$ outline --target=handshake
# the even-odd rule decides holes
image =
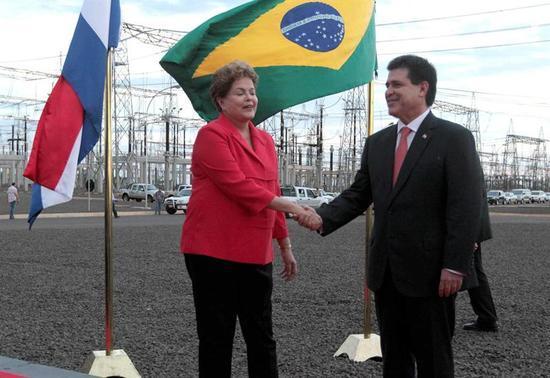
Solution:
[[[291,217],[295,220],[302,226],[307,228],[313,231],[317,231],[321,229],[322,225],[322,218],[316,213],[314,209],[306,205],[302,205],[300,211],[295,211],[297,212],[291,214]]]

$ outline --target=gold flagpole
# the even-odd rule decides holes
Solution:
[[[114,48],[108,48],[105,87],[105,111],[104,115],[105,123],[105,186],[104,190],[105,196],[104,220],[105,224],[105,338],[106,346],[105,351],[94,351],[87,359],[84,364],[83,371],[93,376],[108,377],[142,378],[124,350],[120,349],[113,350],[113,300],[112,237],[112,181],[113,177],[112,166],[112,85],[112,72]]]
[[[372,205],[367,209],[366,224],[366,233],[365,256],[364,294],[364,338],[369,338],[372,331],[372,296],[367,284],[368,268],[368,260],[369,244],[371,237],[371,233],[373,222],[373,207]],[[368,85],[368,119],[367,132],[368,136],[372,136],[374,125],[374,83],[372,80]]]
[[[113,329],[113,313],[112,309],[113,299],[113,290],[112,286],[113,282],[112,261],[112,111],[111,107],[112,95],[112,63],[113,47],[108,50],[106,73],[105,100],[105,202],[105,211],[104,215],[105,223],[105,331],[106,353],[107,357],[111,354]]]
[[[349,359],[358,362],[363,362],[369,359],[381,359],[381,352],[380,337],[376,334],[372,333],[372,305],[371,294],[367,284],[368,270],[368,261],[369,243],[373,220],[372,205],[367,209],[366,222],[366,235],[365,256],[364,269],[365,267],[364,286],[364,315],[363,334],[350,334],[334,355],[334,356],[347,355]],[[368,121],[367,128],[368,136],[372,135],[374,124],[374,80],[368,84]]]

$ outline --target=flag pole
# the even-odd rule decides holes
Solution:
[[[112,62],[113,48],[109,48],[107,58],[106,76],[105,97],[105,191],[104,189],[105,211],[104,215],[105,223],[105,333],[106,355],[110,357],[112,344],[112,332],[113,318],[112,314],[113,294],[112,286],[113,282],[112,261],[112,163],[112,115],[111,102],[112,98],[111,94],[112,84]]]
[[[368,264],[369,242],[371,238],[371,234],[373,223],[373,205],[371,204],[367,210],[366,223],[366,233],[365,256],[364,288],[364,338],[366,339],[370,337],[372,330],[372,296],[367,284],[368,270]],[[367,135],[370,136],[373,134],[374,126],[374,83],[372,80],[368,85],[368,118]]]
[[[110,47],[107,54],[105,89],[105,111],[104,115],[105,123],[105,182],[104,199],[105,253],[105,351],[94,351],[87,359],[82,370],[91,375],[101,377],[113,377],[117,376],[129,378],[142,378],[124,350],[120,349],[113,350],[113,300],[112,237],[112,211],[113,207],[112,192],[113,173],[112,167],[112,73],[114,48]]]
[[[366,215],[366,232],[365,255],[364,296],[364,315],[363,334],[350,334],[334,355],[334,357],[345,354],[352,360],[356,362],[363,362],[369,359],[374,359],[381,360],[382,355],[381,351],[380,338],[377,334],[372,333],[372,304],[371,293],[367,284],[369,243],[373,220],[372,204],[367,210]],[[368,136],[372,135],[374,127],[374,80],[368,84],[368,113],[367,128]]]

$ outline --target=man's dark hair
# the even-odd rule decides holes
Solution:
[[[388,71],[401,68],[408,69],[408,77],[413,84],[417,85],[423,81],[428,82],[429,86],[426,98],[427,105],[430,106],[434,103],[436,93],[437,79],[437,75],[435,67],[427,60],[421,57],[414,55],[405,55],[394,58],[387,66]]]

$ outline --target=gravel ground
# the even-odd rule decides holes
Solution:
[[[24,220],[0,221],[0,355],[77,371],[92,350],[104,349],[103,312],[104,301],[103,228],[102,218],[88,219],[42,220],[28,233]],[[115,347],[126,351],[143,377],[196,377],[197,347],[191,289],[183,257],[177,252],[183,216],[124,216],[115,222],[114,243],[115,298],[114,303]],[[381,364],[377,362],[354,363],[345,358],[332,358],[333,354],[349,334],[362,332],[362,301],[364,216],[324,239],[291,223],[293,245],[300,267],[299,278],[287,284],[276,276],[274,286],[274,328],[278,345],[280,376],[285,377],[314,377],[381,376]],[[483,244],[483,258],[499,314],[500,333],[471,333],[461,330],[461,324],[474,318],[467,295],[462,293],[457,300],[457,331],[454,344],[457,377],[519,377],[550,376],[550,317],[549,216],[540,215],[535,219],[529,216],[493,214],[494,239]],[[233,372],[235,377],[246,377],[246,356],[242,338],[238,332],[235,342]]]

